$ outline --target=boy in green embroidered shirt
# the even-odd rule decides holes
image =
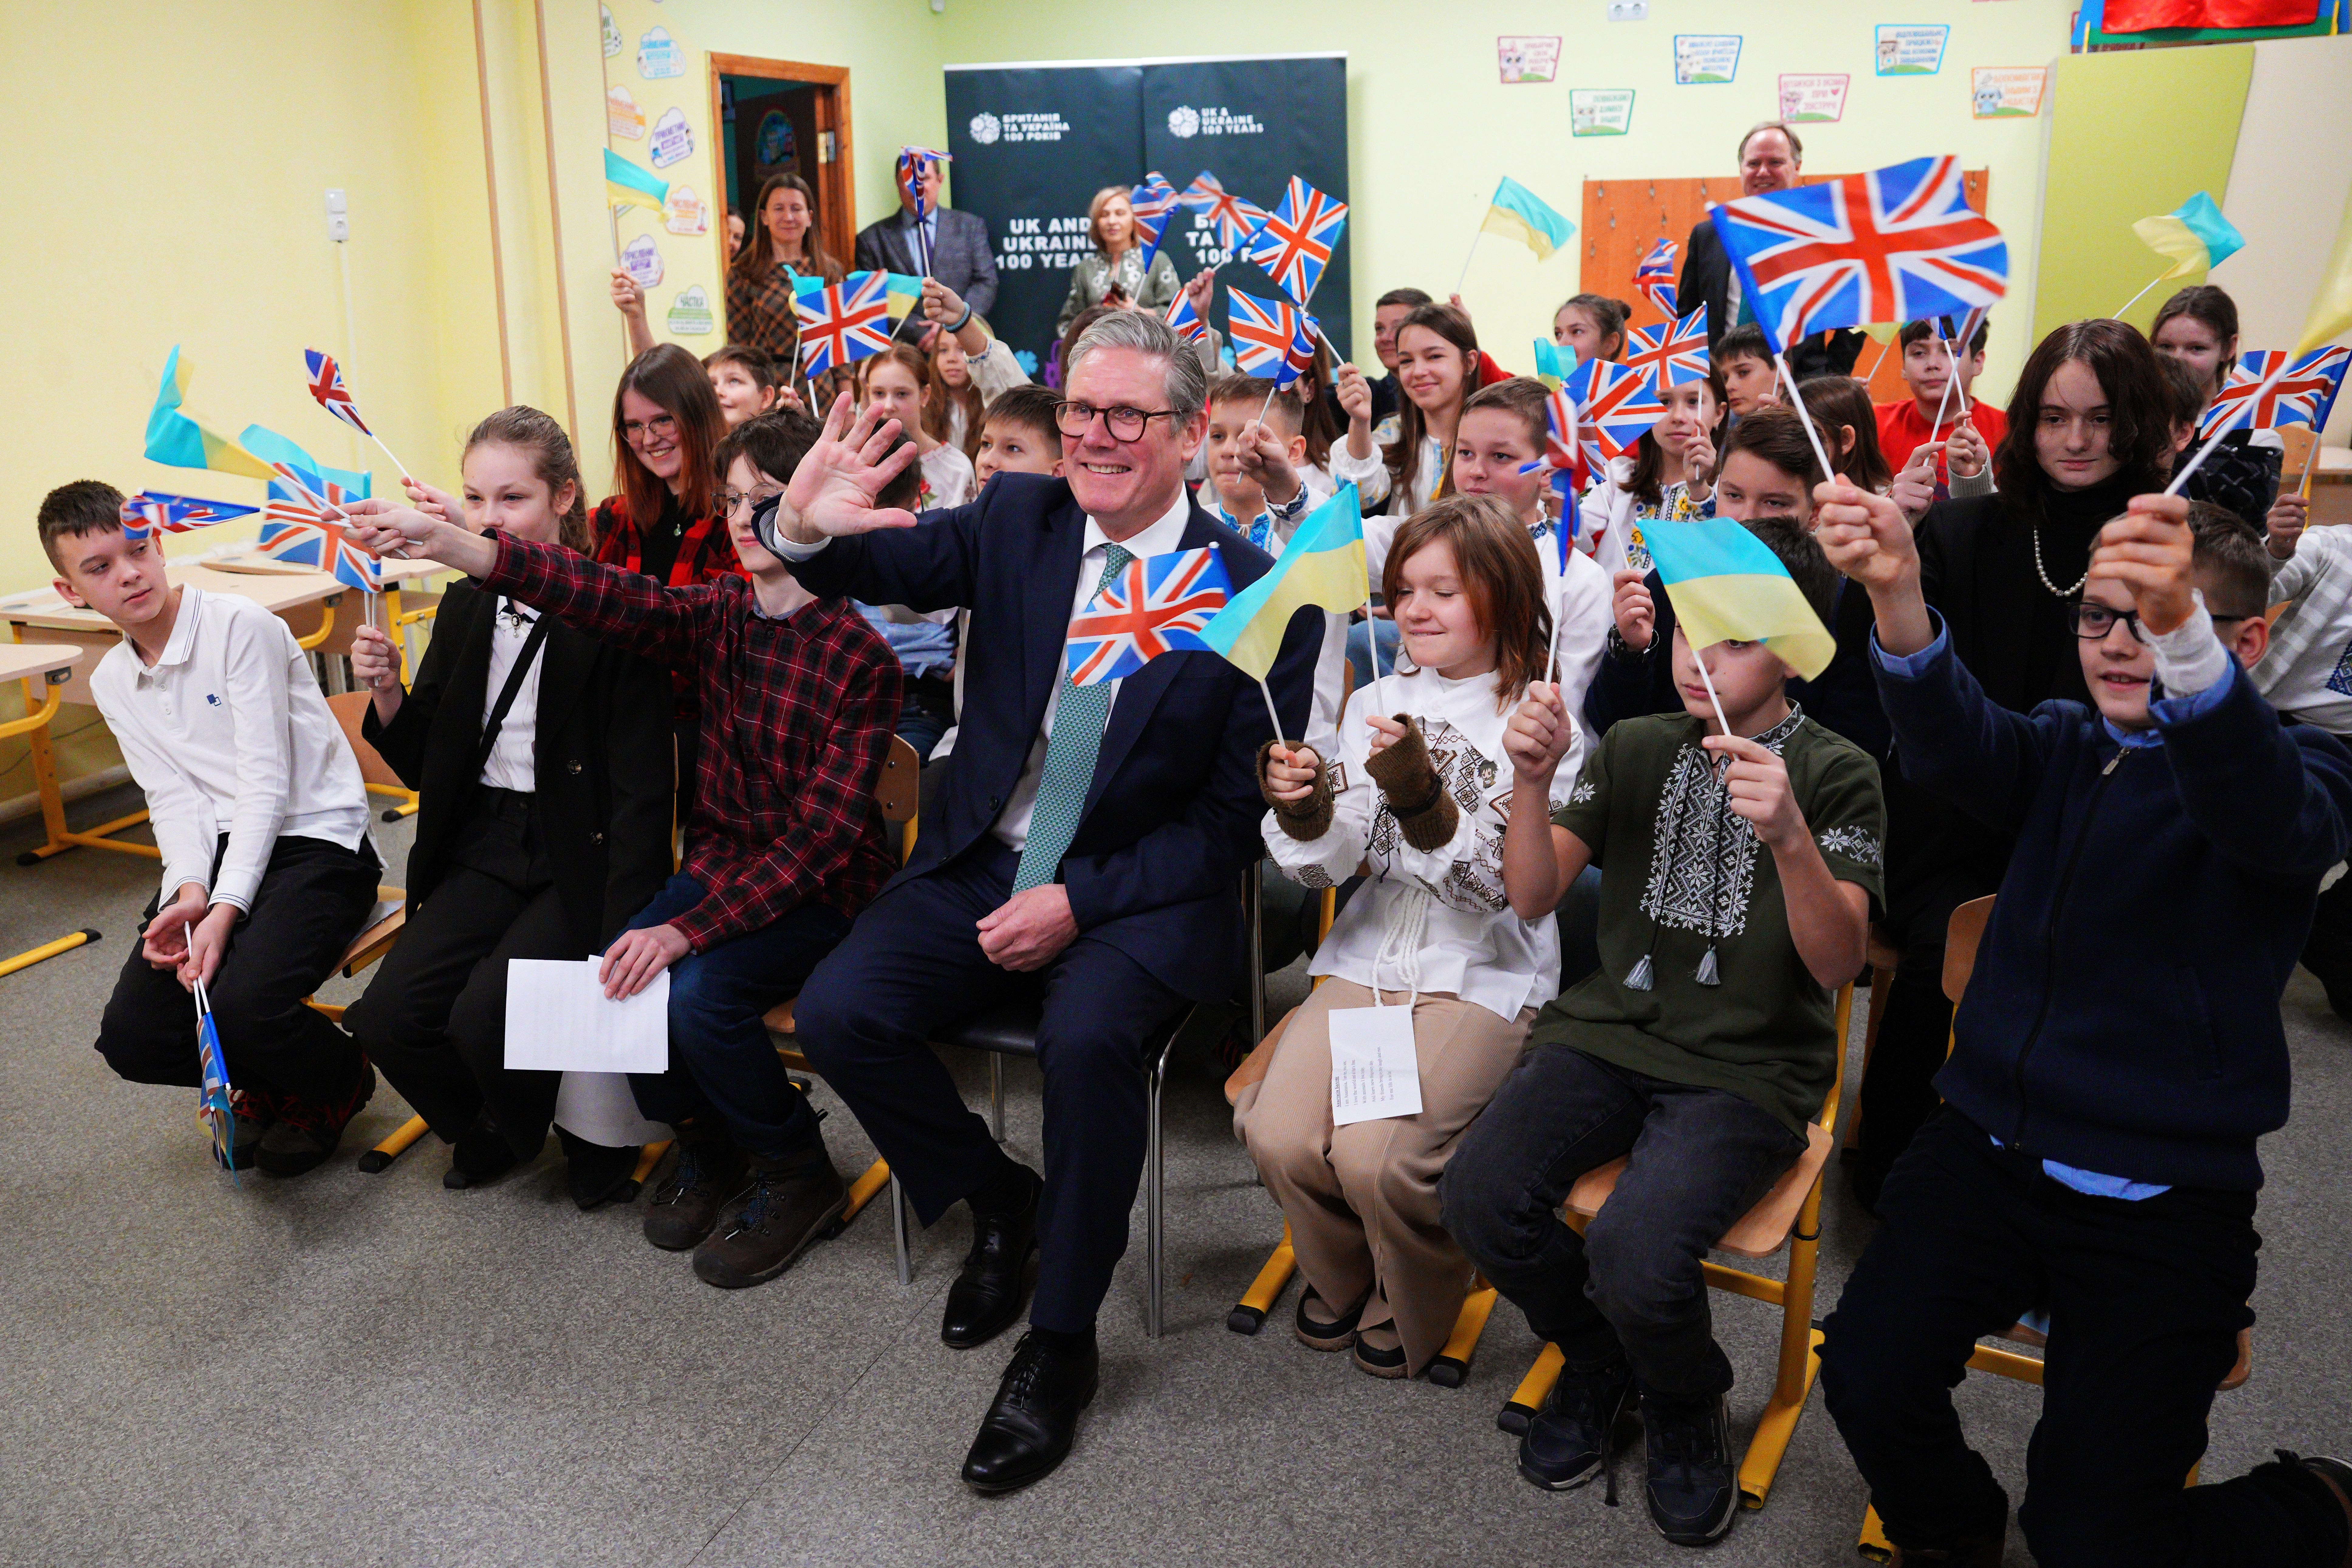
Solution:
[[[1525,1058],[1465,1136],[1444,1179],[1445,1225],[1487,1277],[1567,1358],[1561,1378],[1521,1443],[1520,1473],[1552,1490],[1580,1485],[1606,1466],[1637,1393],[1648,1447],[1648,1510],[1668,1541],[1704,1545],[1727,1532],[1738,1501],[1723,1410],[1733,1371],[1714,1339],[1701,1265],[1707,1251],[1797,1158],[1835,1070],[1834,993],[1863,967],[1867,921],[1880,900],[1884,811],[1877,765],[1865,752],[1804,717],[1784,695],[1789,668],[1765,645],[1725,643],[1702,651],[1731,732],[1727,737],[1679,625],[1672,655],[1685,711],[1623,721],[1609,729],[1563,807],[1547,816],[1548,790],[1574,725],[1551,688],[1532,687],[1505,740],[1516,770],[1504,864],[1507,894],[1524,919],[1548,912],[1586,864],[1601,867],[1599,971],[1542,1009]],[[1747,525],[1770,547],[1826,622],[1837,579],[1811,538],[1787,522],[1762,518]],[[1559,1206],[1579,1176],[1623,1155],[1632,1161],[1583,1237],[1559,1220]]]

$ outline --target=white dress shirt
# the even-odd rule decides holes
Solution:
[[[536,703],[544,660],[542,647],[529,666],[482,770],[479,782],[488,786],[527,794],[535,792]],[[485,728],[533,627],[538,613],[502,595],[493,623],[483,715]]]
[[[1017,854],[1024,847],[1056,712],[1061,681],[1057,679],[1049,697],[1039,731],[1012,794],[992,830],[996,838]],[[1137,560],[1180,550],[1192,503],[1191,492],[1181,486],[1175,501],[1166,513],[1137,534],[1118,542]],[[1084,545],[1070,614],[1074,619],[1097,591],[1110,542],[1092,515],[1087,517],[1083,530]],[[1106,710],[1106,726],[1124,680],[1108,681],[1109,707]]]
[[[161,656],[149,666],[128,638],[102,657],[91,678],[92,695],[146,799],[163,862],[163,898],[167,901],[190,882],[208,889],[211,900],[248,911],[278,837],[317,837],[355,850],[368,838],[369,813],[360,766],[302,652],[283,620],[253,601],[183,586],[173,629]],[[212,860],[223,829],[229,839],[215,879]]]

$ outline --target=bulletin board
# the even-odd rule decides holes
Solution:
[[[1664,321],[1662,313],[1634,289],[1634,271],[1662,236],[1685,247],[1691,231],[1716,202],[1738,198],[1740,184],[1735,176],[1707,179],[1591,180],[1584,182],[1580,237],[1582,289],[1634,303],[1631,324],[1647,325]],[[1884,401],[1906,395],[1896,370],[1899,359],[1867,343],[1855,373],[1869,384],[1874,399]],[[1980,214],[1986,210],[1989,170],[1964,171],[1965,197],[1970,208]],[[1823,174],[1806,177],[1802,184],[1822,184],[1840,175]],[[1675,270],[1679,277],[1685,255],[1677,249]]]

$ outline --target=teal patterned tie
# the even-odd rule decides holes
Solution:
[[[1061,861],[1073,841],[1091,784],[1110,705],[1112,684],[1108,682],[1076,687],[1069,683],[1066,661],[1055,704],[1055,715],[1026,838],[1012,890],[1016,893],[1054,881]],[[1134,556],[1118,543],[1107,543],[1105,566],[1096,592],[1108,586]]]

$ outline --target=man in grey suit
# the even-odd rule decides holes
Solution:
[[[973,313],[985,315],[993,306],[999,284],[985,220],[977,215],[942,207],[943,160],[929,160],[921,179],[927,216],[921,221],[929,258],[929,274],[963,299]],[[912,195],[902,188],[899,212],[858,232],[855,247],[855,268],[912,274],[924,272],[915,234],[917,224]],[[901,324],[898,336],[915,341],[927,334],[931,324],[912,311]]]

